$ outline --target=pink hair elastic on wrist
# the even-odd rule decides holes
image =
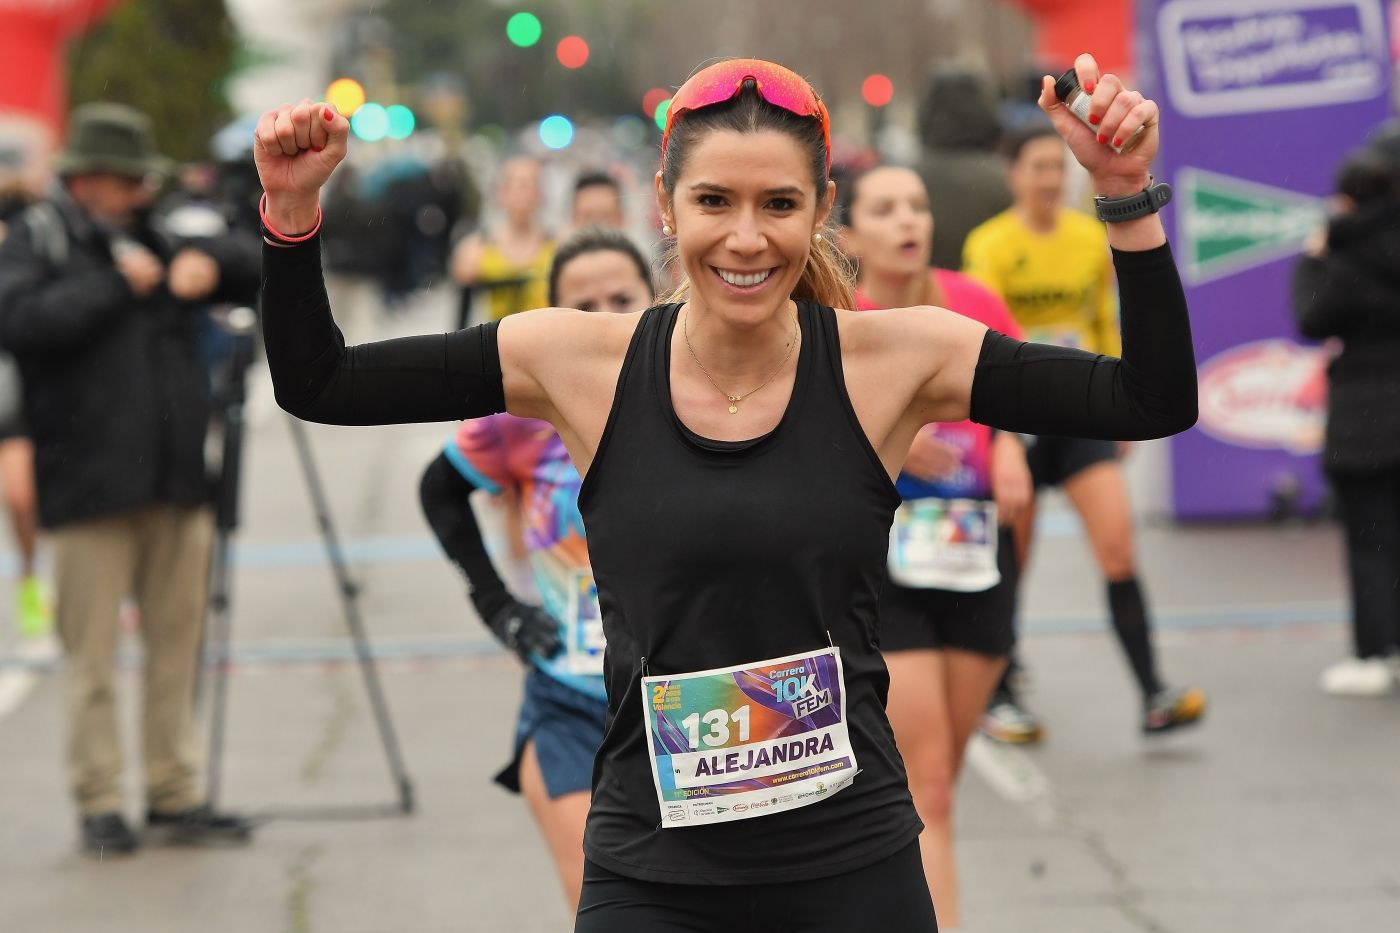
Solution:
[[[315,223],[309,231],[303,234],[295,235],[284,234],[277,230],[271,223],[266,212],[267,202],[267,195],[265,191],[258,202],[258,210],[261,222],[265,231],[282,244],[296,244],[310,240],[318,234],[322,225],[322,211],[319,205],[317,206]]]

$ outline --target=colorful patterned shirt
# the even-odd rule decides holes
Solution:
[[[535,658],[534,665],[551,677],[586,694],[603,699],[601,624],[578,499],[581,478],[556,431],[548,422],[499,414],[463,422],[445,448],[446,456],[467,480],[494,495],[515,492],[524,522],[524,539],[544,609],[559,622],[566,649],[551,659]]]

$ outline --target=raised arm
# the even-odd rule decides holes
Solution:
[[[371,424],[457,420],[504,411],[505,402],[495,325],[483,325],[454,333],[404,338],[348,348],[332,316],[322,274],[319,235],[302,238],[320,226],[319,192],[347,151],[348,121],[327,104],[305,101],[264,113],[255,132],[254,158],[265,191],[262,304],[264,338],[277,401],[284,409],[305,420],[341,424]]]
[[[933,376],[918,392],[911,407],[912,420],[971,416],[973,420],[1015,432],[1124,440],[1145,439],[1179,433],[1194,424],[1197,411],[1196,369],[1184,292],[1158,214],[1107,226],[1120,291],[1121,358],[1021,342],[992,331],[953,325],[925,312],[915,312],[908,326],[925,330],[930,342],[908,341],[923,346],[943,346]],[[1075,62],[1082,87],[1093,88],[1091,113],[1098,117],[1098,136],[1057,101],[1050,77],[1044,79],[1040,103],[1081,164],[1090,172],[1097,194],[1110,198],[1135,194],[1149,185],[1149,167],[1158,147],[1157,106],[1110,75],[1100,75],[1092,57],[1084,54]],[[1131,152],[1116,152],[1104,142],[1130,139],[1139,127],[1146,127]]]

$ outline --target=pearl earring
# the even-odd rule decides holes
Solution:
[[[661,231],[663,236],[668,237],[672,236],[674,232],[672,228],[669,224],[663,224]]]
[[[823,239],[823,235],[820,233],[814,233],[813,238],[814,242],[821,242]]]

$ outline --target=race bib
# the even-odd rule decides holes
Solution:
[[[570,577],[570,606],[566,628],[567,640],[566,649],[569,672],[573,674],[602,676],[604,669],[604,653],[606,645],[596,587],[592,574],[576,570]]]
[[[997,559],[997,527],[995,502],[970,499],[921,498],[904,502],[895,513],[888,554],[889,576],[894,583],[910,588],[947,590],[957,592],[981,592],[997,585],[1001,579]]]
[[[839,649],[834,648],[722,669],[642,678],[641,686],[662,827],[679,828],[760,817],[816,803],[848,786],[858,771],[847,729],[844,684]]]

